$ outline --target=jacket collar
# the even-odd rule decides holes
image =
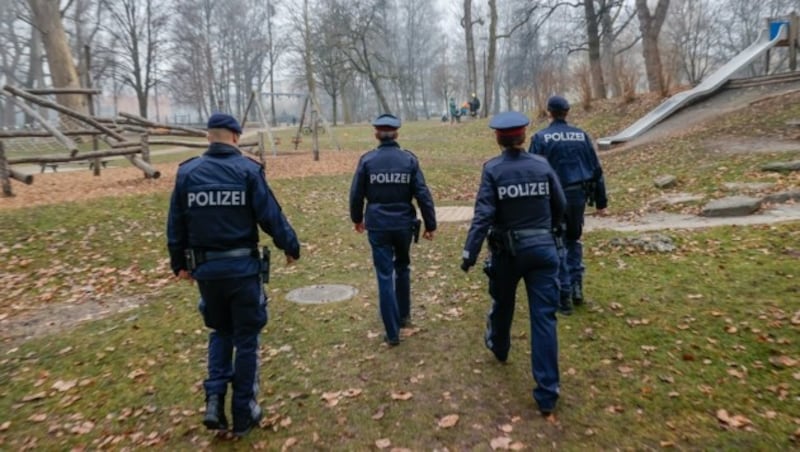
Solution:
[[[560,124],[566,125],[567,123],[566,119],[554,119],[553,121],[552,119],[551,125]]]
[[[210,155],[230,155],[234,154],[241,155],[241,151],[235,146],[223,143],[215,142],[210,144],[205,154]]]
[[[399,148],[399,144],[395,141],[393,140],[390,140],[386,141],[381,141],[378,147],[379,149],[388,147]]]

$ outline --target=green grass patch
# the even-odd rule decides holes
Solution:
[[[288,268],[274,251],[269,323],[262,336],[260,398],[265,411],[265,427],[234,443],[213,437],[201,427],[207,334],[196,308],[197,288],[171,280],[164,244],[168,193],[4,211],[0,231],[0,272],[6,289],[0,293],[0,322],[10,322],[39,309],[92,302],[113,306],[139,296],[148,301],[137,308],[26,341],[7,342],[0,361],[0,449],[118,449],[154,446],[167,450],[280,448],[293,443],[299,449],[368,450],[387,438],[392,446],[413,449],[488,450],[493,439],[505,437],[532,450],[555,447],[569,450],[648,449],[654,448],[779,450],[797,447],[800,323],[800,235],[795,224],[666,232],[678,246],[673,253],[653,253],[614,245],[612,239],[626,235],[602,230],[585,235],[588,305],[559,322],[562,393],[556,425],[539,418],[532,396],[527,306],[520,288],[509,363],[499,365],[481,343],[489,302],[483,273],[458,270],[467,224],[442,224],[434,241],[414,245],[412,259],[413,334],[395,349],[382,346],[375,280],[367,238],[354,232],[346,210],[350,175],[272,180],[271,185],[303,243],[302,260]],[[652,176],[670,169],[695,191],[713,193],[719,181],[751,176],[747,169],[771,156],[719,157],[699,152],[688,138],[660,151],[610,155],[604,159],[612,188],[612,209],[632,212],[657,193],[649,187]],[[437,203],[471,205],[483,162],[498,151],[483,119],[451,127],[434,122],[406,124],[400,142],[419,156]],[[307,306],[287,302],[288,290],[318,283],[347,283],[359,289],[356,298],[341,303]],[[338,137],[352,149],[370,149],[375,142],[364,125],[337,128]],[[455,426],[441,427],[441,418],[458,414]]]

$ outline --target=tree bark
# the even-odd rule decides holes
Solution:
[[[463,9],[464,15],[461,24],[464,29],[465,33],[466,54],[468,79],[468,88],[472,94],[477,92],[477,69],[475,53],[475,49],[473,31],[473,26],[475,22],[472,19],[472,0],[463,0]]]
[[[489,27],[488,50],[486,66],[486,81],[485,85],[484,102],[482,110],[482,116],[487,118],[493,106],[493,96],[495,81],[496,51],[497,45],[497,27],[498,17],[496,0],[488,0],[488,3],[490,12]]]
[[[604,80],[609,88],[612,97],[617,97],[621,95],[622,90],[616,67],[616,60],[614,50],[614,29],[609,0],[601,0],[600,22],[603,30],[602,37],[602,51],[601,55],[604,74]]]
[[[33,24],[40,32],[46,53],[51,76],[55,87],[63,87],[80,88],[80,80],[71,53],[67,37],[61,19],[58,0],[28,0],[31,8]],[[72,94],[61,94],[56,96],[58,103],[72,110],[82,113],[88,113],[88,106],[84,96]]]
[[[662,66],[658,42],[658,38],[669,7],[670,0],[658,0],[656,7],[655,13],[651,14],[646,0],[636,0],[636,7],[642,39],[643,51],[644,58],[649,90],[663,95],[667,94],[664,82]]]
[[[587,28],[587,35],[589,63],[592,83],[593,98],[598,99],[604,99],[606,96],[605,83],[603,76],[603,71],[601,61],[601,51],[598,18],[594,5],[594,0],[584,0],[584,9]]]

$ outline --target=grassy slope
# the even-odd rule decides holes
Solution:
[[[465,275],[456,268],[467,225],[443,224],[435,240],[413,249],[414,335],[394,350],[381,346],[375,284],[366,239],[352,232],[345,208],[350,175],[276,180],[271,184],[304,243],[303,259],[295,266],[274,265],[269,324],[262,337],[262,398],[269,420],[265,428],[232,447],[278,449],[288,441],[303,449],[370,450],[377,439],[388,438],[393,446],[416,449],[488,449],[491,440],[505,435],[527,447],[576,449],[653,448],[672,445],[693,449],[786,449],[800,422],[798,368],[780,368],[770,362],[784,356],[797,360],[799,291],[797,268],[800,240],[797,225],[668,232],[678,243],[678,252],[662,255],[609,245],[616,233],[598,232],[587,235],[587,291],[596,302],[559,323],[563,390],[557,426],[538,418],[532,401],[527,323],[525,304],[518,306],[510,363],[500,366],[481,345],[486,308],[485,279],[478,271]],[[91,294],[110,302],[143,291],[151,302],[133,311],[85,324],[73,330],[33,340],[0,354],[0,448],[66,449],[73,446],[121,448],[151,444],[176,449],[232,446],[199,429],[206,334],[196,312],[196,288],[181,284],[167,284],[163,232],[167,194],[3,212],[0,233],[0,274],[11,288],[0,294],[0,313],[31,303],[78,301]],[[701,151],[698,135],[604,158],[616,212],[635,212],[654,195],[650,176],[666,171],[679,175],[686,191],[714,192],[717,182],[738,173],[749,180],[763,177],[748,170],[776,155],[730,157]],[[452,128],[435,123],[406,124],[400,141],[419,155],[438,204],[471,204],[481,162],[496,151],[483,121]],[[348,283],[360,290],[355,299],[333,305],[301,306],[284,301],[287,290],[314,283]],[[367,149],[372,143],[365,127],[342,127],[338,135],[346,148]],[[759,133],[778,133],[782,116],[800,116],[797,102],[786,102],[787,110],[765,119]],[[576,119],[597,137],[612,129],[608,113],[599,121],[576,111]],[[750,419],[750,427],[724,429],[716,417],[719,409]],[[733,116],[721,121],[725,135],[752,126],[751,118]],[[437,421],[447,414],[460,415],[455,428],[439,428]],[[777,176],[780,185],[798,185],[791,176]]]

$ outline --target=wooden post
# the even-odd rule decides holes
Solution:
[[[89,45],[84,46],[85,75],[86,89],[92,89],[91,82],[90,70],[91,64],[91,55]],[[93,96],[91,92],[87,92],[88,107],[89,115],[93,117],[95,116],[95,110],[93,100]],[[101,160],[98,158],[93,161],[93,172],[94,176],[100,176],[101,172]],[[92,137],[92,150],[95,152],[99,150],[99,141],[96,135]]]
[[[0,140],[0,184],[2,184],[2,191],[4,197],[9,197],[13,196],[13,194],[10,182],[10,175],[7,161],[5,156],[4,143]]]
[[[306,110],[309,103],[309,96],[307,96],[304,101],[302,109],[299,120],[299,124],[297,133],[295,139],[295,149],[296,151],[301,140],[301,134],[303,127]]]
[[[20,109],[40,123],[44,129],[48,131],[53,137],[70,151],[70,155],[74,155],[77,154],[78,150],[77,146],[74,141],[63,134],[56,128],[52,126],[35,110],[14,96],[8,96]]]
[[[318,112],[317,112],[316,108],[312,108],[311,115],[311,119],[312,139],[312,143],[313,161],[319,161],[319,143],[318,139],[317,116]]]
[[[149,134],[144,133],[140,135],[141,147],[142,159],[144,162],[151,163],[149,143]]]
[[[798,34],[800,26],[800,18],[794,10],[790,15],[790,20],[788,37],[789,41],[789,63],[791,71],[795,71],[797,68]]]

